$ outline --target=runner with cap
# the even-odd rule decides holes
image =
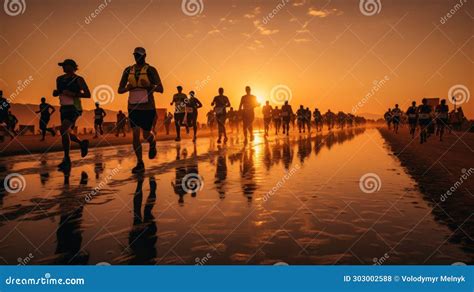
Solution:
[[[136,63],[126,68],[123,73],[120,82],[118,90],[119,94],[129,93],[128,104],[129,120],[133,136],[133,146],[137,159],[137,165],[132,169],[132,173],[140,173],[144,171],[144,164],[142,156],[142,148],[140,136],[140,132],[142,132],[143,137],[149,144],[149,151],[148,155],[149,159],[154,159],[157,153],[155,137],[151,130],[155,119],[156,113],[154,96],[154,92],[163,93],[163,86],[157,70],[146,62],[146,50],[141,47],[136,47],[133,53],[134,58]]]
[[[57,65],[61,66],[65,74],[58,77],[56,81],[56,88],[53,92],[53,96],[59,97],[60,105],[60,114],[61,124],[60,131],[62,139],[62,143],[64,154],[63,161],[57,166],[63,170],[67,170],[71,168],[70,151],[70,142],[72,141],[80,145],[81,157],[85,157],[88,152],[89,140],[80,140],[72,131],[75,127],[76,121],[82,114],[82,109],[81,98],[91,98],[91,93],[83,77],[76,74],[78,67],[77,63],[71,59],[67,59]]]

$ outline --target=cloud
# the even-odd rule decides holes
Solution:
[[[259,40],[257,40],[255,39],[247,48],[251,50],[256,51],[258,49],[263,49],[264,47],[263,43]]]
[[[218,29],[215,29],[208,31],[208,35],[209,33],[210,35],[220,33],[220,30]]]
[[[262,24],[259,20],[255,20],[253,23],[254,25],[259,31],[261,35],[272,35],[277,33],[280,31],[277,29],[268,29],[264,26]]]
[[[316,8],[310,7],[308,10],[308,15],[316,17],[324,18],[330,15],[341,15],[344,13],[334,8],[332,9],[326,9],[320,10]]]
[[[305,5],[306,4],[306,0],[300,0],[298,1],[294,1],[292,5],[296,7]]]
[[[299,43],[308,42],[311,40],[307,38],[296,38],[295,37],[294,42]]]
[[[254,18],[261,13],[261,8],[257,6],[258,7],[255,7],[251,13],[248,13],[244,14],[244,18],[250,19]]]

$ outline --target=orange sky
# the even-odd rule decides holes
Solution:
[[[126,108],[127,96],[115,94],[121,74],[125,66],[133,64],[132,50],[136,46],[144,46],[148,52],[148,61],[159,70],[166,93],[156,96],[157,107],[167,107],[178,83],[187,91],[194,89],[208,111],[210,102],[220,86],[224,87],[233,105],[237,107],[245,86],[250,85],[261,100],[270,99],[272,89],[282,84],[291,90],[292,103],[296,106],[302,103],[313,108],[350,111],[369,93],[374,93],[356,108],[358,113],[381,113],[398,102],[404,109],[412,99],[420,100],[424,96],[446,98],[451,87],[460,84],[474,93],[473,3],[469,1],[455,8],[455,4],[464,1],[436,0],[411,1],[407,0],[380,0],[380,13],[368,17],[361,12],[360,0],[292,1],[244,1],[203,0],[202,12],[194,17],[184,14],[180,0],[127,0],[78,1],[25,0],[26,5],[24,13],[17,16],[7,16],[5,9],[0,12],[0,86],[7,97],[18,91],[14,98],[15,103],[38,103],[40,96],[46,96],[53,105],[59,102],[51,96],[56,76],[62,72],[56,63],[65,58],[74,58],[80,66],[78,73],[86,78],[91,90],[100,85],[109,85],[114,91],[113,101],[103,107],[116,110]],[[469,117],[474,117],[474,98],[462,105]],[[18,81],[28,79],[31,75],[32,82],[22,90],[17,89]],[[85,19],[105,1],[107,3],[96,17]],[[452,9],[456,13],[446,21],[439,20]],[[84,107],[90,110],[93,106],[93,100],[85,100]],[[277,13],[272,17],[268,16],[273,10]],[[374,81],[384,81],[375,86]]]

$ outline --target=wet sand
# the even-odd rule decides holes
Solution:
[[[241,136],[233,135],[226,145],[217,145],[214,138],[201,138],[194,145],[189,139],[178,143],[169,140],[158,144],[158,156],[152,162],[145,157],[146,172],[144,176],[134,176],[129,172],[136,162],[129,145],[94,148],[86,159],[81,160],[77,151],[72,152],[73,167],[70,173],[57,172],[55,165],[60,162],[62,153],[58,152],[45,155],[25,155],[0,159],[0,177],[17,172],[24,178],[24,188],[15,192],[0,192],[0,263],[18,264],[18,259],[33,254],[30,264],[94,264],[105,262],[115,265],[128,264],[272,264],[283,262],[290,264],[451,264],[457,262],[470,262],[473,254],[466,251],[464,243],[446,240],[454,233],[442,221],[434,219],[432,207],[419,189],[415,180],[408,174],[388,147],[378,130],[371,127],[328,132],[312,136],[294,133],[288,137],[271,135],[267,140],[258,132],[255,141],[244,147]],[[379,189],[369,193],[360,187],[361,177],[369,172],[380,176]]]
[[[418,182],[420,190],[433,208],[433,214],[436,220],[449,226],[453,233],[448,240],[452,242],[461,243],[466,251],[470,253],[474,252],[474,172],[474,138],[474,134],[467,132],[455,132],[444,137],[444,141],[440,142],[438,137],[433,135],[428,139],[428,143],[421,145],[417,136],[412,140],[407,128],[402,128],[398,135],[385,128],[379,128],[380,132],[389,145],[395,155],[400,161],[409,174]],[[452,195],[446,195],[449,190]],[[466,178],[462,178],[463,174]]]
[[[53,137],[48,133],[45,141],[40,141],[41,137],[39,135],[19,136],[12,140],[8,137],[0,144],[0,157],[4,156],[32,154],[63,151],[61,141],[59,134]],[[94,134],[83,135],[79,133],[78,137],[83,140],[87,138],[90,142],[90,148],[106,147],[130,144],[132,143],[132,134],[130,131],[125,138],[121,136],[117,137],[113,134],[106,134],[94,140]],[[174,130],[168,135],[160,131],[156,136],[157,141],[165,141],[174,140],[176,136]],[[211,135],[211,133],[208,129],[197,132],[199,137],[207,137]],[[184,129],[182,131],[182,139],[192,139],[192,131],[187,135]],[[71,143],[71,149],[79,149],[78,145],[75,143]]]

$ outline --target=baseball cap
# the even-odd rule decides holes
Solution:
[[[78,65],[77,64],[74,60],[70,59],[66,59],[62,62],[58,63],[59,66],[62,66],[69,65],[77,68]]]
[[[146,51],[145,48],[141,47],[136,47],[134,50],[133,54],[137,54],[142,56],[146,55]]]

